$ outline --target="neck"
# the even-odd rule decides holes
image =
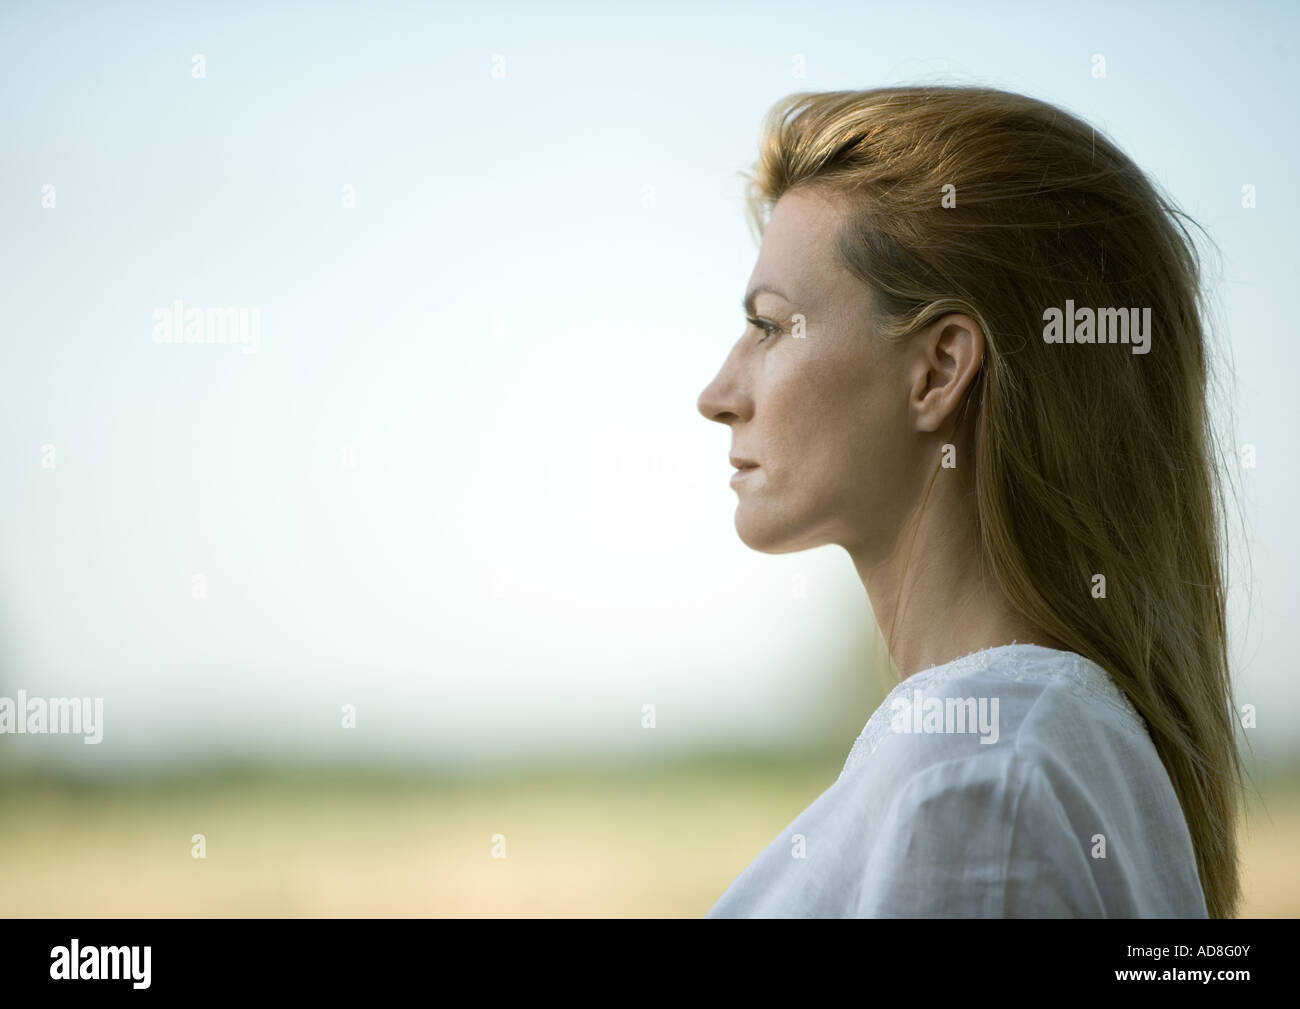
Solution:
[[[878,624],[902,680],[923,670],[987,648],[1019,642],[1064,650],[1064,646],[1015,610],[998,586],[992,572],[981,561],[980,542],[970,495],[954,480],[944,481],[947,472],[937,479],[927,505],[907,523],[889,555],[880,561],[868,557],[865,550],[850,551],[869,598]]]

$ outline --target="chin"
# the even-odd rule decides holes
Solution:
[[[810,544],[802,541],[789,524],[758,520],[755,516],[745,514],[746,510],[743,504],[737,510],[735,520],[736,531],[740,539],[747,547],[760,552],[772,554],[782,554],[807,549],[818,544]]]

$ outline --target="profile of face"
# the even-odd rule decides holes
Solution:
[[[746,464],[731,477],[738,499],[735,528],[746,546],[768,553],[785,553],[834,543],[869,561],[890,556],[909,513],[918,506],[938,462],[937,432],[947,419],[984,346],[959,316],[901,341],[885,340],[875,333],[870,289],[844,267],[835,246],[843,212],[832,195],[793,189],[773,206],[748,288],[745,329],[717,375],[697,399],[703,416],[730,427],[732,465]]]

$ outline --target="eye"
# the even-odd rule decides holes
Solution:
[[[750,325],[762,331],[764,335],[757,343],[762,343],[775,334],[779,333],[780,327],[774,324],[761,319],[749,317],[747,321]]]

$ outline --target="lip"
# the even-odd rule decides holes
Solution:
[[[757,471],[759,468],[758,464],[746,459],[735,457],[731,457],[730,462],[736,468],[736,472],[732,476],[730,482],[734,484],[742,480],[750,474]]]

